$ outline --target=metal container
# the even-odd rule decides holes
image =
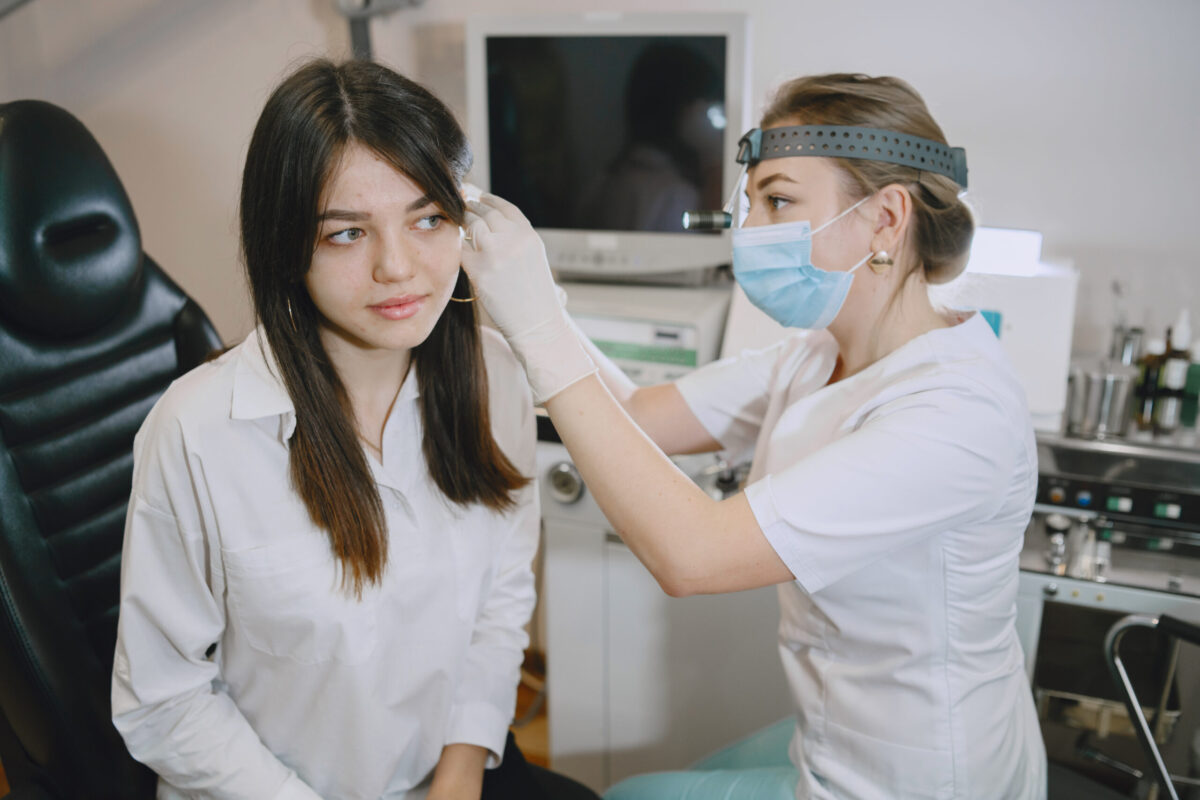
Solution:
[[[1071,435],[1099,439],[1123,436],[1128,428],[1131,415],[1131,405],[1139,374],[1137,368],[1109,361],[1103,361],[1093,365],[1076,364],[1072,366],[1069,377],[1067,432]]]

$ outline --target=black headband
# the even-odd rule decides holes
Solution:
[[[923,138],[885,130],[851,126],[821,125],[803,125],[764,129],[754,128],[739,140],[737,162],[751,166],[765,159],[799,156],[816,156],[865,159],[903,165],[948,177],[963,189],[967,189],[967,170],[965,150]]]

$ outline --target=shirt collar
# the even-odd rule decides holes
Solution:
[[[242,420],[252,420],[279,417],[279,440],[285,444],[295,432],[295,406],[282,381],[279,366],[262,327],[258,326],[246,339],[239,349],[232,395],[231,418]],[[397,398],[396,405],[419,398],[418,382],[411,368],[410,373],[402,385]]]
[[[240,420],[253,420],[279,416],[279,441],[286,443],[295,431],[295,407],[282,381],[278,364],[268,343],[264,329],[260,325],[248,336],[239,349],[233,387],[231,417]]]

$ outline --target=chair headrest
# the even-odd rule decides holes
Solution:
[[[140,235],[127,194],[101,147],[80,121],[61,108],[45,102],[26,100],[0,104],[0,324],[14,324],[44,338],[64,340],[95,330],[114,316],[140,277],[143,262]]]

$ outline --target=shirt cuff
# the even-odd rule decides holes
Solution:
[[[502,713],[495,707],[487,703],[479,702],[457,705],[452,707],[444,745],[455,744],[468,744],[483,747],[489,751],[486,768],[491,769],[500,766],[511,716]]]
[[[810,560],[802,550],[801,537],[795,527],[784,518],[775,499],[771,476],[767,475],[745,488],[744,492],[753,514],[766,539],[792,573],[797,584],[809,595],[824,587],[826,583],[811,569]]]

